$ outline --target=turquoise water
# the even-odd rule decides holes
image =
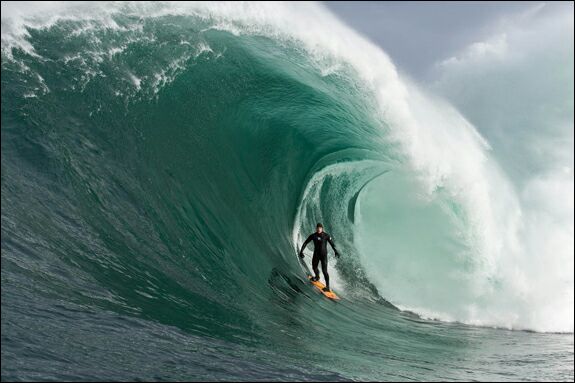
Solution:
[[[368,86],[358,66],[329,54],[319,54],[297,38],[276,31],[273,23],[256,28],[244,19],[256,10],[248,7],[232,17],[220,9],[168,12],[162,8],[114,5],[100,19],[82,7],[44,24],[40,15],[22,31],[3,19],[2,99],[2,380],[508,380],[573,380],[573,339],[572,328],[553,328],[522,316],[525,311],[510,295],[504,273],[488,275],[489,293],[478,294],[477,279],[489,272],[480,242],[485,242],[465,198],[456,198],[447,180],[424,199],[425,183],[397,131],[401,119],[380,109],[380,89]],[[310,287],[294,253],[316,221],[322,221],[343,255],[330,263],[334,290],[343,298],[337,303],[327,300]],[[471,133],[455,134],[465,151],[483,156],[483,145]],[[499,181],[499,174],[488,165],[479,172]],[[505,296],[492,307],[492,297]]]

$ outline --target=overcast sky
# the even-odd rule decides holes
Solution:
[[[543,4],[543,2],[426,2],[367,2],[352,1],[348,2],[324,2],[324,4],[344,22],[383,48],[400,70],[417,79],[425,79],[435,63],[449,57],[473,43],[488,37],[495,28],[504,24],[506,18],[513,17]],[[573,2],[546,3],[544,9],[562,7],[568,12],[573,12]]]

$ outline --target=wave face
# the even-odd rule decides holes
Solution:
[[[554,379],[573,379],[573,335],[506,331],[490,327],[549,332],[573,332],[573,228],[541,234],[552,240],[544,255],[571,272],[534,278],[534,267],[525,265],[534,243],[523,238],[525,200],[517,196],[517,186],[487,142],[459,112],[403,79],[383,52],[342,25],[318,5],[216,4],[73,4],[6,8],[2,31],[2,378],[109,379],[296,379],[300,380],[379,379],[505,379],[539,377],[542,369]],[[344,256],[330,265],[334,289],[344,298],[338,305],[322,300],[307,284],[294,252],[317,221],[323,222]],[[503,356],[512,353],[519,359],[541,355],[543,365],[505,364]],[[482,362],[496,347],[503,357],[486,370]],[[573,169],[565,178],[572,195]]]

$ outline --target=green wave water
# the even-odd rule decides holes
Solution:
[[[418,119],[436,115],[436,108],[410,119],[380,106],[388,95],[382,87],[372,87],[359,66],[287,32],[274,17],[264,23],[258,15],[272,10],[254,5],[195,6],[184,11],[167,5],[147,6],[114,4],[51,10],[58,16],[47,22],[40,14],[19,25],[16,19],[3,19],[2,76],[2,380],[498,380],[573,380],[573,339],[572,328],[552,327],[509,314],[523,312],[507,294],[505,275],[489,269],[490,249],[478,246],[491,238],[476,227],[478,220],[467,201],[484,192],[472,189],[470,197],[460,198],[446,177],[426,201],[421,199],[428,171],[410,155],[406,139],[396,131],[408,132]],[[311,289],[294,253],[316,221],[322,221],[341,249],[342,259],[331,263],[333,287],[343,300],[334,304]],[[466,125],[463,133],[444,135],[478,158],[487,155],[483,141]],[[490,158],[478,173],[496,181],[503,179]],[[487,275],[490,293],[478,294],[477,276]],[[504,295],[505,310],[490,304],[497,295]],[[423,96],[408,106],[428,105]],[[323,10],[307,5],[314,15]],[[478,308],[472,314],[466,303]],[[542,330],[552,333],[509,330]]]

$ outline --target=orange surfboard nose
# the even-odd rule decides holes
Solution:
[[[322,289],[326,287],[325,286],[322,282],[318,281],[311,281],[312,276],[308,276],[308,278],[313,285],[317,288],[318,288],[320,292],[328,298],[334,300],[339,300],[340,298],[332,291],[331,290],[327,292]]]

